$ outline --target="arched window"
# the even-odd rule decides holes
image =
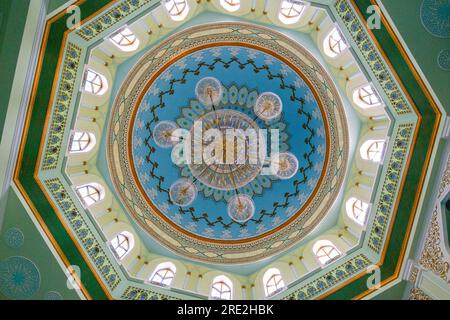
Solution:
[[[330,33],[325,37],[324,44],[324,50],[327,55],[332,58],[336,57],[337,56],[343,52],[344,50],[348,48],[348,46],[344,38],[341,33],[337,27],[334,27]]]
[[[189,12],[189,6],[187,2],[187,0],[163,0],[166,9],[172,20],[176,21],[180,21],[184,20],[187,16]]]
[[[331,241],[325,240],[319,240],[321,241],[317,241],[313,247],[313,251],[320,264],[324,266],[325,265],[335,260],[341,256],[340,252],[337,248]]]
[[[263,277],[263,281],[266,297],[270,297],[282,291],[285,287],[285,285],[280,271],[276,268],[272,268],[268,270],[267,270]]]
[[[279,12],[279,20],[285,24],[292,24],[298,22],[305,8],[305,6],[303,2],[298,0],[284,0],[281,2],[281,6]]]
[[[228,300],[232,300],[232,296],[233,286],[232,281],[227,277],[222,275],[214,278],[213,283],[211,289],[211,298],[213,299]]]
[[[346,211],[348,216],[353,220],[362,226],[365,224],[368,212],[369,212],[369,204],[363,201],[353,197],[346,201]]]
[[[382,160],[385,143],[385,140],[369,140],[364,143],[363,144],[360,149],[360,152],[362,159],[371,161],[376,163],[380,163]]]
[[[115,236],[110,242],[111,247],[116,256],[121,260],[133,249],[134,245],[134,238],[132,234],[128,232],[124,231]]]
[[[100,185],[96,183],[91,183],[76,188],[77,193],[84,204],[87,207],[91,206],[103,200],[105,195],[105,193],[104,188]]]
[[[372,85],[367,85],[365,86],[360,88],[354,91],[353,95],[353,99],[354,101],[360,108],[365,109],[381,106],[382,105],[382,101],[375,89],[374,89]]]
[[[171,284],[175,276],[176,272],[176,267],[173,263],[169,262],[165,262],[158,265],[150,278],[150,282],[157,285],[165,287],[169,287]]]
[[[123,28],[123,29],[116,33],[112,36],[110,37],[110,41],[114,44],[121,50],[126,52],[130,52],[134,51],[138,48],[139,44],[139,40],[133,32],[128,28]]]
[[[95,135],[91,133],[85,132],[74,132],[71,138],[71,140],[69,144],[69,153],[85,153],[91,151],[94,147],[96,143]]]
[[[87,69],[85,73],[83,86],[84,90],[85,91],[92,94],[101,96],[101,95],[105,94],[108,89],[108,86],[106,78],[102,75],[96,72],[91,69]]]
[[[220,0],[220,3],[222,7],[226,10],[230,12],[234,12],[240,9],[241,1],[239,0]]]

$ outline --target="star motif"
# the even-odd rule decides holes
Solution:
[[[204,230],[202,234],[203,234],[203,236],[211,238],[215,236],[214,231],[214,229],[212,228],[208,228]]]
[[[301,77],[297,77],[297,78],[294,83],[294,86],[297,88],[301,88],[306,87],[306,83],[305,82]]]
[[[279,225],[282,221],[282,220],[279,216],[275,216],[272,220],[272,226],[275,227]]]
[[[232,238],[231,231],[229,230],[224,230],[223,229],[221,238],[224,239],[228,239]]]
[[[297,208],[296,208],[292,206],[291,206],[287,208],[286,211],[286,215],[289,217],[296,213],[297,212]]]
[[[249,236],[249,232],[248,229],[241,229],[240,232],[240,237],[244,238]]]

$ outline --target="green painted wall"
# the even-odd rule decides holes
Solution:
[[[40,288],[32,298],[37,299],[43,299],[48,291],[58,291],[66,299],[78,299],[76,293],[66,287],[66,277],[14,192],[8,192],[5,220],[0,233],[0,262],[12,256],[23,256],[33,261],[40,271],[41,281]],[[448,92],[448,85],[450,81],[450,72],[446,72],[440,69],[437,64],[437,55],[442,49],[450,47],[450,40],[435,38],[425,30],[420,20],[420,5],[423,0],[382,0],[382,4],[386,7],[412,53],[447,111],[450,112],[450,96]],[[0,74],[2,78],[0,82],[0,111],[0,138],[1,138],[18,56],[30,0],[0,0]],[[5,244],[5,232],[11,228],[19,228],[25,235],[25,240],[23,246],[17,249],[12,249]],[[406,285],[403,283],[377,297],[387,299],[401,299]],[[51,12],[64,4],[68,0],[49,0],[48,11]],[[6,298],[0,294],[0,300]]]
[[[8,258],[14,256],[24,257],[32,261],[36,266],[39,271],[40,277],[40,285],[38,291],[30,297],[36,299],[40,300],[45,298],[48,292],[55,291],[59,293],[63,299],[70,300],[79,299],[76,291],[68,289],[66,283],[67,279],[63,271],[45,242],[20,202],[14,191],[10,190],[7,201],[6,212],[5,218],[0,235],[0,266]],[[12,248],[8,246],[7,231],[13,228],[18,229],[24,234],[23,245],[18,248]],[[7,299],[0,291],[0,300]],[[19,278],[15,281],[20,282]]]
[[[450,76],[450,72],[442,70],[438,65],[437,60],[438,56],[442,49],[450,48],[450,39],[437,38],[428,32],[423,25],[420,16],[420,9],[423,0],[380,0],[388,11],[390,16],[419,65],[445,109],[447,113],[450,113],[450,96],[449,92]]]
[[[49,0],[48,5],[48,11],[49,13],[57,9],[69,1],[67,0]]]
[[[25,26],[30,0],[0,0],[0,73],[1,77],[0,86],[0,92],[3,92],[0,96],[0,139],[1,139],[11,90],[12,86],[19,53],[22,40],[23,31]]]

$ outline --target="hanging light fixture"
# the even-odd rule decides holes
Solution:
[[[186,179],[180,179],[171,185],[169,192],[169,196],[171,201],[176,205],[181,207],[185,207],[191,205],[195,200],[197,196],[197,189],[195,185],[190,181]]]
[[[239,223],[244,223],[250,220],[254,216],[255,210],[255,205],[253,199],[249,196],[245,194],[238,194],[231,198],[230,199],[228,205],[228,214],[230,218]]]
[[[159,147],[164,148],[170,148],[174,146],[178,141],[177,137],[173,136],[174,131],[178,129],[178,125],[174,122],[170,121],[160,121],[155,127],[153,131],[153,138],[155,142]]]
[[[260,95],[256,101],[254,108],[255,114],[261,119],[265,121],[270,121],[279,117],[282,113],[283,105],[280,97],[274,93],[270,92],[265,92]]]
[[[296,175],[299,167],[299,163],[297,157],[291,153],[285,152],[287,153],[280,153],[272,156],[271,160],[272,164],[272,169],[273,167],[275,172],[274,175],[278,178],[284,180],[290,179]]]
[[[198,82],[195,89],[195,93],[198,100],[205,106],[210,108],[218,105],[222,97],[222,86],[221,82],[217,79],[213,77],[205,77]]]

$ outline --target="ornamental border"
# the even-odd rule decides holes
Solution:
[[[365,32],[367,31],[363,29]],[[353,7],[352,10],[354,10]],[[47,149],[46,148],[46,150],[47,150]]]

